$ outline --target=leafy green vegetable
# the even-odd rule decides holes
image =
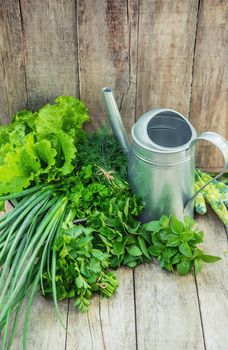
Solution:
[[[195,266],[195,273],[201,271],[204,263],[212,263],[222,259],[218,257],[204,254],[204,252],[196,247],[197,244],[203,242],[203,231],[192,230],[195,223],[193,219],[186,217],[184,218],[184,222],[182,222],[173,215],[169,218],[164,216],[158,221],[153,221],[143,225],[144,228],[152,233],[152,244],[148,249],[151,255],[155,256],[158,260],[161,267],[166,269],[169,271],[173,271],[176,269],[181,276],[185,275]]]
[[[127,179],[127,159],[126,154],[123,153],[122,149],[117,141],[113,136],[109,129],[104,125],[101,128],[94,132],[86,134],[86,138],[78,145],[78,152],[76,160],[76,163],[79,168],[86,163],[89,164],[96,165],[102,173],[102,168],[115,173],[108,174],[114,177],[116,182],[118,183],[118,176],[122,179]]]
[[[189,272],[191,265],[189,261],[186,261],[182,260],[181,262],[177,264],[177,272],[182,276],[186,275]]]
[[[137,220],[142,208],[141,200],[132,194],[127,179],[127,160],[120,147],[111,135],[104,130],[89,134],[83,133],[82,124],[88,120],[87,110],[81,102],[70,96],[59,96],[53,105],[48,104],[35,113],[23,111],[16,114],[12,123],[0,128],[0,193],[9,193],[5,196],[0,197],[0,202],[9,199],[15,202],[15,208],[0,219],[0,330],[3,330],[3,348],[11,345],[16,325],[24,299],[28,296],[28,305],[26,310],[23,343],[25,349],[31,307],[38,286],[40,286],[42,294],[53,299],[58,319],[62,322],[57,300],[74,297],[74,305],[82,312],[87,311],[94,293],[98,293],[105,297],[110,297],[118,287],[118,282],[114,272],[109,270],[124,265],[133,268],[144,262],[150,262],[155,256],[161,267],[171,272],[176,270],[181,275],[185,275],[194,267],[196,272],[200,271],[204,263],[216,262],[220,258],[207,255],[196,246],[203,241],[203,232],[193,230],[194,220],[185,217],[183,223],[174,216],[168,217],[164,215],[157,221],[153,221],[143,225]],[[15,315],[14,324],[10,335],[10,321]]]
[[[69,174],[74,170],[74,163],[77,151],[76,144],[85,137],[82,127],[83,123],[89,120],[86,108],[83,103],[73,97],[67,96],[59,96],[53,105],[48,104],[40,109],[38,112],[23,111],[18,113],[14,116],[11,124],[0,127],[0,195],[8,193],[14,193],[19,192],[34,183],[40,183],[56,181]]]
[[[1,269],[0,280],[0,330],[4,330],[3,343],[5,347],[7,340],[7,336],[9,332],[9,324],[15,313],[15,323],[18,316],[18,313],[26,297],[29,296],[29,301],[26,313],[23,344],[26,348],[26,337],[31,306],[35,293],[40,282],[44,267],[48,261],[48,254],[51,254],[51,247],[57,235],[63,219],[66,213],[66,208],[67,200],[62,194],[56,199],[56,189],[52,186],[37,186],[33,191],[28,190],[18,194],[18,198],[21,198],[20,202],[7,214],[2,217],[0,223],[1,236],[0,237],[0,265]],[[8,340],[8,346],[11,341],[13,332]],[[53,289],[53,297],[55,300],[55,294]]]
[[[198,273],[200,272],[203,266],[203,260],[199,258],[195,258],[194,260],[194,264],[195,272]]]
[[[93,230],[89,230],[80,225],[69,229],[65,229],[55,242],[55,249],[57,256],[56,281],[57,298],[60,300],[66,298],[75,298],[75,305],[83,312],[87,311],[90,303],[90,300],[94,292],[98,292],[107,297],[110,297],[115,291],[118,286],[118,283],[114,274],[105,270],[110,266],[110,254],[94,248],[92,241],[94,240],[93,234]],[[47,272],[44,272],[44,294],[48,295],[52,295],[52,280]]]

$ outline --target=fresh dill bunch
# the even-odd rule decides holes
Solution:
[[[121,177],[126,180],[127,178],[127,158],[118,142],[114,137],[110,129],[106,125],[102,125],[99,129],[94,132],[88,132],[84,141],[78,145],[78,151],[76,159],[76,167],[80,167],[87,164],[96,165],[100,167],[104,167],[106,169],[115,171],[115,173]]]

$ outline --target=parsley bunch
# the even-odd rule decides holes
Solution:
[[[87,311],[93,293],[97,292],[109,298],[115,291],[118,286],[118,282],[113,272],[108,272],[107,269],[110,265],[110,254],[109,254],[93,247],[93,228],[87,228],[80,225],[75,225],[68,229],[63,229],[62,234],[56,239],[54,247],[57,254],[56,285],[57,295],[58,301],[67,298],[75,298],[75,306],[77,307],[83,312]],[[43,291],[45,295],[52,296],[52,279],[46,271],[44,274],[44,280]]]
[[[84,166],[57,191],[59,196],[63,191],[68,200],[68,212],[66,216],[59,235],[56,239],[53,246],[56,258],[56,290],[58,301],[70,297],[75,298],[75,306],[84,312],[88,310],[91,298],[95,292],[107,297],[111,296],[119,285],[113,272],[108,271],[108,268],[115,268],[121,265],[132,267],[144,262],[151,260],[151,256],[147,253],[146,242],[140,228],[142,226],[136,218],[142,209],[141,202],[137,197],[133,195],[127,182],[119,177],[113,172],[107,177],[108,172],[102,168],[102,172],[96,165],[89,164]],[[53,295],[53,276],[48,274],[48,264],[43,276],[43,294],[49,296]]]

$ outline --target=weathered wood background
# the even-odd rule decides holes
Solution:
[[[187,116],[198,131],[209,130],[217,131],[228,139],[228,0],[67,0],[0,0],[0,114],[2,123],[8,122],[12,114],[22,108],[36,109],[48,101],[52,101],[57,95],[68,94],[78,96],[87,104],[95,127],[106,119],[101,94],[101,88],[108,85],[113,87],[125,124],[129,130],[134,121],[146,110],[158,107],[167,107],[175,109]],[[198,148],[197,166],[215,169],[222,166],[222,159],[215,148],[201,142]]]

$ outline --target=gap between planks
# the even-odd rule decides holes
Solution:
[[[224,226],[212,210],[208,209],[209,213],[204,217],[197,216],[197,223],[200,229],[204,231],[205,235],[204,244],[205,250],[208,254],[215,255],[222,257],[222,260],[214,264],[206,264],[201,272],[195,276],[197,294],[204,340],[205,349],[210,350],[221,350],[225,349],[228,341],[228,336],[226,330],[228,327],[228,302],[227,297],[228,293],[227,284],[227,266],[228,258],[225,252],[228,248],[228,241],[227,232]]]
[[[68,349],[67,348],[67,340],[68,330],[69,316],[69,312],[70,300],[68,297],[67,304],[68,302],[67,309],[66,321],[66,325],[65,340],[65,346],[64,350]]]

